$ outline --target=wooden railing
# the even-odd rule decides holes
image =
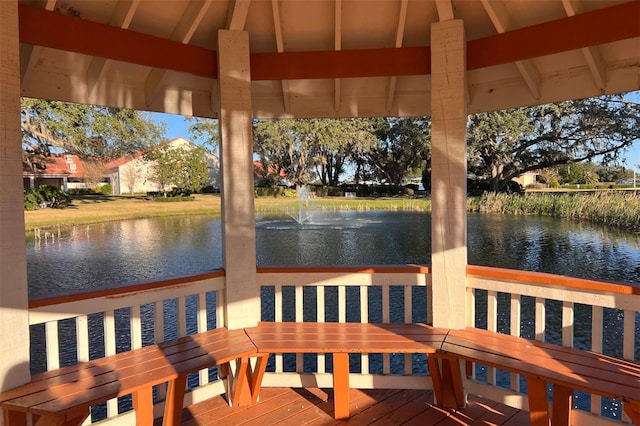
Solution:
[[[222,323],[224,271],[214,273],[31,302],[29,319],[32,326],[32,371],[41,371],[213,328]],[[637,287],[563,277],[553,275],[474,266],[467,269],[468,325],[549,341],[631,359],[640,341],[636,325],[639,321],[640,291]],[[257,281],[262,303],[261,319],[266,321],[415,322],[431,322],[431,276],[429,267],[412,265],[368,267],[258,267]],[[363,354],[352,359],[352,386],[363,388],[377,387],[427,389],[431,386],[424,358],[419,356]],[[331,386],[331,360],[322,356],[313,354],[302,356],[276,355],[271,361],[263,382],[263,386]],[[476,365],[473,380],[468,382],[469,392],[483,395],[515,407],[528,409],[520,379]],[[579,394],[577,400],[579,408],[600,415],[597,419],[582,411],[577,418],[589,424],[607,424],[605,417],[620,419],[621,411],[613,403]],[[224,389],[213,370],[190,377],[187,404],[223,393]],[[96,409],[95,418],[113,417],[130,406],[127,400],[121,400],[119,410],[116,400]],[[157,389],[157,400],[163,400],[162,389]]]
[[[639,361],[636,350],[640,352],[640,287],[540,273],[469,265],[467,269],[467,325],[538,340],[591,351],[630,360]],[[527,409],[526,402],[517,397],[524,389],[524,380],[520,377],[480,366],[473,369],[473,377],[477,380],[471,384],[471,392],[484,393],[487,388],[473,387],[480,382],[491,385],[493,397],[517,402],[522,408]],[[587,412],[629,423],[618,402],[607,400],[598,396],[576,392],[574,402],[579,414]],[[596,418],[582,417],[582,424],[596,424]]]
[[[29,303],[30,308],[29,319],[31,326],[31,372],[55,369],[61,366],[88,360],[211,329],[222,323],[222,309],[216,309],[224,304],[224,270],[213,273],[73,295],[33,301]],[[189,377],[189,387],[199,390],[190,393],[190,402],[196,402],[224,392],[224,386],[217,378],[216,368]],[[105,406],[92,407],[92,420],[116,417],[120,413],[131,409],[130,397],[107,402]],[[155,400],[163,400],[165,389],[157,387]],[[125,417],[121,421],[134,421]]]

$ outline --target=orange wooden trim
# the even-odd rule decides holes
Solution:
[[[418,265],[408,264],[406,265],[386,265],[364,266],[289,266],[257,267],[257,274],[278,273],[296,274],[307,273],[333,273],[366,274],[394,273],[419,274],[431,274],[431,267],[423,265]]]
[[[215,51],[192,45],[188,45],[178,42],[82,19],[19,4],[19,36],[21,42],[53,48],[125,62],[158,68],[178,71],[211,78],[217,78],[217,56]]]
[[[546,273],[538,272],[515,270],[503,268],[472,265],[467,265],[466,269],[467,275],[524,282],[545,285],[553,285],[592,291],[607,292],[628,295],[640,295],[640,287],[625,284],[584,279]]]
[[[467,69],[471,70],[533,58],[633,38],[640,36],[640,0],[630,2],[531,26],[468,42],[467,47]]]
[[[282,80],[305,79],[341,78],[384,76],[421,75],[431,74],[431,56],[429,47],[407,47],[405,48],[389,48],[335,51],[292,52],[272,53],[257,53],[251,54],[251,80]]]
[[[190,276],[180,277],[164,280],[107,289],[97,290],[84,293],[67,295],[29,301],[29,309],[33,309],[48,306],[84,300],[101,297],[123,297],[125,293],[140,292],[174,286],[202,280],[223,277],[225,276],[225,270],[218,270],[218,271]]]
[[[217,79],[217,55],[216,51],[131,31],[19,4],[20,42],[163,69],[167,69]],[[467,47],[467,69],[471,70],[598,45],[640,36],[640,28],[637,18],[640,14],[640,0],[625,3],[468,42]],[[415,47],[330,51],[263,53],[250,54],[252,80],[272,80],[421,75],[430,74],[430,46]]]

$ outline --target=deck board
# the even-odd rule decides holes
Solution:
[[[350,389],[350,405],[351,418],[337,422],[333,417],[333,389],[304,388],[300,389],[286,388],[263,388],[260,395],[260,401],[254,405],[230,408],[223,397],[217,397],[191,406],[183,410],[182,424],[186,426],[232,425],[255,426],[279,425],[306,426],[352,425],[357,426],[371,425],[380,426],[408,425],[431,426],[477,426],[482,425],[525,426],[530,424],[527,412],[503,405],[487,399],[470,395],[468,407],[458,410],[445,409],[433,405],[433,391],[373,389]]]

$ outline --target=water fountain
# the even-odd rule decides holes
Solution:
[[[310,194],[306,185],[301,185],[297,191],[298,199],[298,205],[297,210],[287,208],[283,210],[300,225],[311,222],[312,211],[310,207]]]

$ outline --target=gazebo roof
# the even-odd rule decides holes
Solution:
[[[251,51],[252,103],[255,117],[308,117],[430,115],[430,24],[451,19],[463,19],[467,38],[467,85],[469,113],[640,89],[640,1],[606,0],[234,0],[153,1],[149,0],[87,1],[21,0],[19,4],[21,53],[22,96],[33,97],[209,117],[217,117],[216,66],[217,31],[221,29],[244,30],[249,32]]]

